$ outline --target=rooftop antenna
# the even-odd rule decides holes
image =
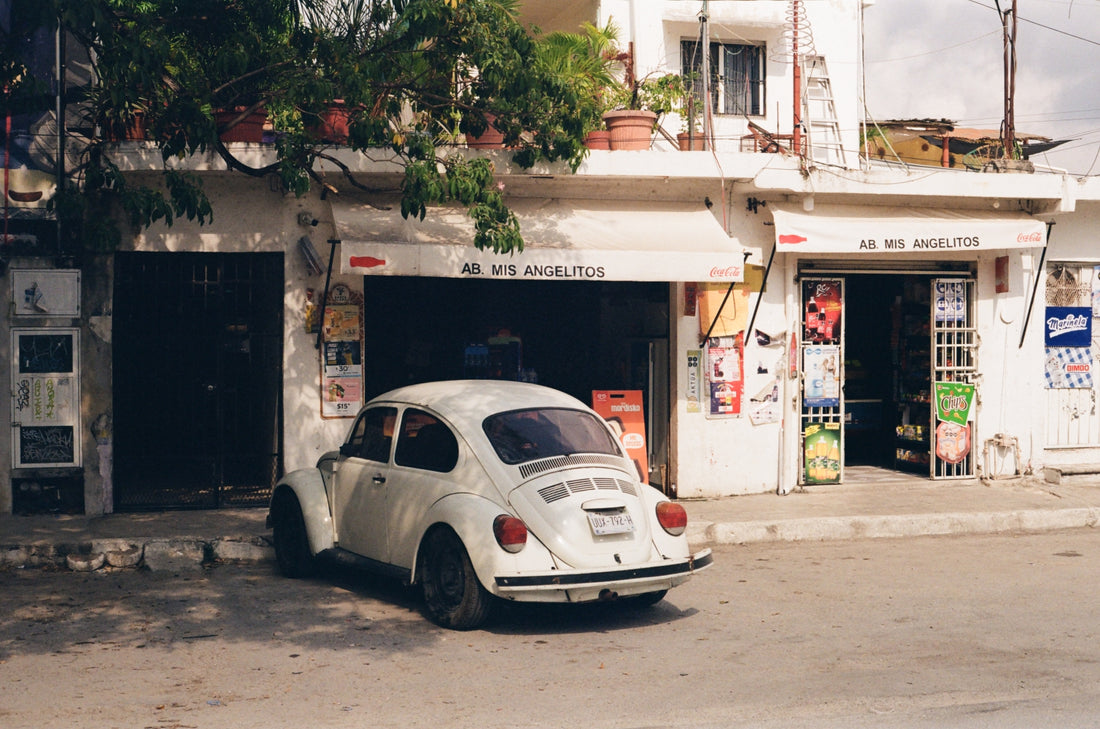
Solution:
[[[768,55],[778,63],[793,63],[793,87],[792,152],[802,157],[802,57],[816,55],[815,45],[803,2],[803,0],[790,0],[787,10],[787,24],[773,52]]]

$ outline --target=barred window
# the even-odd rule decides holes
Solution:
[[[760,116],[764,114],[765,94],[765,45],[735,44],[712,42],[709,46],[709,53],[711,110],[717,114]],[[682,75],[693,75],[696,98],[701,99],[703,94],[701,44],[695,41],[681,41]]]

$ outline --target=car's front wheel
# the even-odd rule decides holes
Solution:
[[[458,630],[467,630],[478,627],[488,618],[493,604],[492,597],[480,584],[464,545],[455,533],[447,528],[437,528],[428,535],[422,548],[421,575],[422,592],[429,617],[440,626]]]
[[[271,510],[274,549],[277,563],[281,573],[286,577],[299,578],[311,576],[316,572],[316,559],[311,553],[301,508],[297,498],[288,488],[278,491],[272,503]]]

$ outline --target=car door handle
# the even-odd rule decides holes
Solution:
[[[380,474],[375,474],[372,479],[373,482],[380,485],[385,483],[386,480],[384,476]]]

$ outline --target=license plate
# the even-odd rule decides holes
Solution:
[[[594,534],[599,536],[612,534],[629,533],[634,531],[634,524],[629,513],[623,512],[587,512],[587,516]]]

